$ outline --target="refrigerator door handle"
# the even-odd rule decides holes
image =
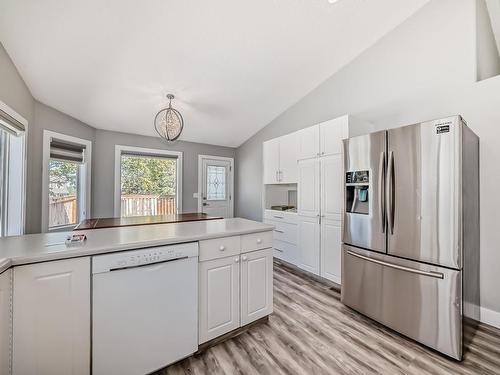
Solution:
[[[363,260],[378,264],[384,266],[396,269],[403,271],[431,277],[442,279],[444,279],[444,274],[439,272],[431,271],[424,271],[417,269],[403,266],[375,259],[358,254],[347,249],[347,253],[352,256],[359,258]]]
[[[383,187],[385,176],[385,152],[380,152],[379,167],[378,190],[378,200],[379,216],[381,231],[383,233],[385,233],[385,196]]]
[[[392,235],[394,232],[394,211],[395,213],[394,206],[394,158],[393,151],[389,151],[387,172],[386,185],[386,207],[387,211],[386,213],[388,224],[388,232]]]

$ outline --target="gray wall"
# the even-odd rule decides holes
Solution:
[[[237,149],[236,164],[236,216],[260,220],[262,216],[261,198],[262,190],[262,141],[347,113],[352,114],[375,124],[376,129],[389,128],[459,113],[463,115],[469,126],[481,137],[481,306],[500,313],[500,299],[498,294],[500,258],[500,232],[497,227],[499,203],[494,199],[500,179],[500,169],[497,164],[500,159],[500,76],[476,83],[475,1],[470,0],[433,0],[416,14],[352,62],[278,117],[258,133]]]
[[[167,145],[158,138],[98,130],[74,118],[35,100],[0,42],[0,99],[29,121],[27,156],[28,160],[27,173],[27,192],[26,233],[39,233],[41,229],[42,167],[43,130],[49,130],[92,141],[93,152],[92,159],[92,217],[104,217],[113,216],[114,182],[114,152],[115,144],[183,151],[183,212],[197,212],[197,200],[192,196],[197,190],[198,154],[204,154],[229,157],[235,157],[235,148],[222,147],[196,143],[180,141],[171,145]]]
[[[235,157],[235,149],[231,148],[204,144],[180,141],[172,144],[167,144],[157,137],[150,137],[109,131],[97,130],[95,144],[93,152],[94,163],[93,180],[93,217],[109,217],[114,215],[114,171],[115,145],[122,145],[162,149],[183,152],[183,212],[197,212],[197,199],[193,198],[193,193],[197,192],[198,176],[198,155],[203,154],[228,157]]]

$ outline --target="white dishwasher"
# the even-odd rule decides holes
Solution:
[[[198,243],[183,244],[150,248],[96,256],[92,258],[93,289],[92,362],[93,375],[112,374],[129,375],[145,375],[190,355],[198,350]]]

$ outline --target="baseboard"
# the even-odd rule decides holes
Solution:
[[[476,316],[479,315],[479,322],[484,323],[500,329],[500,312],[495,311],[484,307],[479,307],[470,303],[464,302],[464,316],[475,319]]]

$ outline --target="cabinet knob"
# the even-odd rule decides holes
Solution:
[[[243,255],[242,257],[242,261],[246,261],[247,260],[247,256]]]
[[[220,251],[224,251],[225,250],[225,246],[223,245],[222,244],[219,248]]]
[[[262,241],[259,237],[257,240],[257,244],[261,244],[262,242]]]
[[[239,263],[240,258],[238,257],[237,256],[234,260],[235,263]]]

